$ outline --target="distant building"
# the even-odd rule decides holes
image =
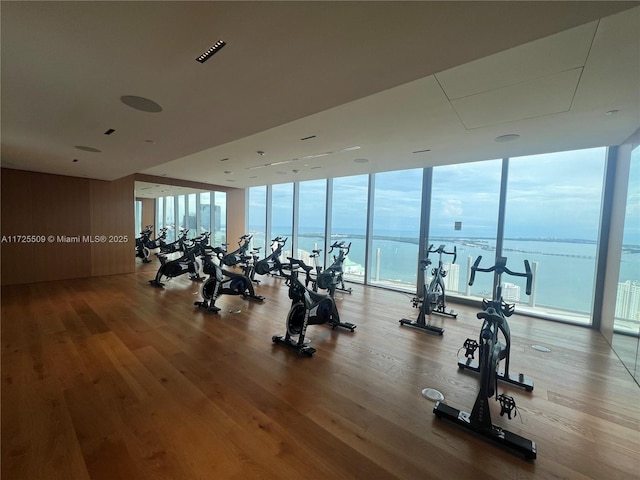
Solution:
[[[502,296],[505,301],[509,301],[518,302],[520,301],[520,286],[511,283],[505,282],[502,287]]]
[[[459,264],[444,263],[444,270],[448,273],[444,278],[445,290],[449,292],[459,292],[459,272],[460,268]]]
[[[627,281],[618,285],[615,313],[616,318],[632,320],[640,320],[640,283],[636,282]]]

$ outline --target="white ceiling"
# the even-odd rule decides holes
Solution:
[[[109,180],[137,173],[232,187],[242,187],[411,168],[622,143],[640,126],[640,8],[636,2],[5,2],[2,1],[2,167]],[[120,96],[135,95],[152,99],[164,108],[160,113],[142,112],[123,105]],[[228,45],[202,65],[194,59],[220,38]],[[163,195],[162,188],[150,182],[141,196]],[[501,144],[494,139],[505,134],[521,135],[517,141]],[[100,149],[99,153],[79,150],[76,145]]]

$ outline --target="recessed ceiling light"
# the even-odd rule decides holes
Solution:
[[[74,148],[84,151],[89,152],[95,153],[99,153],[102,151],[98,149],[93,147],[85,146],[75,146]]]
[[[495,141],[500,143],[513,141],[519,139],[521,135],[515,134],[509,134],[505,135],[499,136],[495,138]]]
[[[74,163],[78,162],[78,159],[73,159],[72,162]]]
[[[226,44],[223,40],[219,40],[206,51],[197,57],[196,59],[198,62],[203,63],[216,53],[222,49]]]
[[[368,159],[362,158],[357,158],[353,160],[356,163],[367,163],[368,161]]]
[[[126,105],[134,109],[150,113],[158,113],[163,111],[162,107],[157,103],[147,98],[136,96],[129,95],[121,96],[121,101]]]

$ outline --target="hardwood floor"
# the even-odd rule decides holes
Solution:
[[[508,386],[499,387],[515,397],[520,415],[511,420],[499,416],[497,401],[492,411],[494,422],[537,443],[537,460],[528,462],[433,416],[433,403],[419,394],[424,386],[439,389],[451,406],[470,411],[476,395],[478,375],[457,369],[457,353],[466,338],[476,338],[480,327],[473,308],[451,305],[459,311],[458,319],[432,317],[433,323],[446,328],[442,338],[399,325],[398,319],[417,317],[407,294],[354,285],[353,295],[337,294],[341,319],[359,325],[354,333],[312,325],[307,332],[318,352],[309,359],[271,343],[271,335],[283,332],[289,301],[283,279],[264,277],[256,290],[267,298],[262,304],[224,295],[217,303],[223,310],[217,315],[197,310],[192,303],[199,298],[199,286],[183,278],[173,279],[163,291],[148,284],[158,266],[156,262],[131,274],[2,288],[2,480],[165,479],[449,479],[640,479],[640,390],[601,335],[591,330],[514,315],[510,320],[512,342],[511,371],[532,377],[536,385],[532,393]],[[550,353],[531,349],[532,344],[549,347]]]

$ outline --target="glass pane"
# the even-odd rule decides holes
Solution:
[[[371,284],[389,286],[415,292],[418,261],[418,246],[421,211],[423,169],[408,170],[375,174],[375,181],[371,270],[368,274]]]
[[[156,198],[155,204],[156,202],[156,217],[155,221],[156,225],[156,233],[165,226],[164,209],[164,197]]]
[[[507,282],[520,286],[520,295],[510,299],[528,304],[534,310],[548,315],[561,314],[563,319],[590,325],[594,290],[597,247],[606,148],[592,149],[521,157],[510,159],[505,226],[504,255],[509,258],[508,266],[513,269],[523,270],[523,259],[529,260],[534,271],[534,290],[528,298],[524,293],[524,282],[516,282],[511,276]]]
[[[134,231],[136,232],[136,236],[141,232],[143,228],[142,223],[142,201],[136,200],[134,203],[135,220]]]
[[[471,266],[478,256],[482,256],[481,266],[490,267],[495,263],[495,255],[502,160],[487,161],[435,167],[433,171],[429,234],[429,243],[437,246],[444,244],[447,251],[452,251],[456,246],[457,256],[455,264],[449,265],[453,256],[442,256],[447,275],[444,279],[446,292],[488,298],[492,298],[493,276],[486,273],[477,275],[471,288],[468,284]],[[433,257],[432,261],[436,263],[438,259]]]
[[[253,247],[261,247],[261,256],[264,256],[267,247],[266,242],[266,186],[254,187],[249,188],[249,198],[248,217],[247,221],[248,229],[248,233],[253,235],[252,242]]]
[[[164,225],[168,226],[169,228],[167,232],[167,243],[170,243],[176,240],[176,234],[177,226],[176,228],[175,209],[175,204],[173,196],[166,196],[165,199],[165,218]]]
[[[195,236],[202,232],[198,231],[196,220],[196,194],[187,194],[186,224],[188,228],[192,234],[191,237]]]
[[[272,223],[271,234],[272,238],[280,236],[288,239],[283,249],[283,253],[281,257],[285,262],[287,256],[291,256],[291,247],[293,228],[293,183],[272,185]]]
[[[212,237],[213,245],[221,245],[227,242],[227,196],[226,192],[214,192],[214,231]]]
[[[324,179],[318,180],[300,182],[299,187],[299,215],[297,257],[308,265],[316,265],[309,256],[314,249],[324,249],[326,206],[326,189],[327,181]],[[323,251],[318,260],[320,265],[322,265]]]
[[[333,180],[331,242],[344,241],[351,244],[351,248],[343,267],[343,277],[348,280],[364,283],[365,250],[368,194],[368,175],[353,176],[337,178]],[[327,262],[332,263],[332,257],[325,257]],[[335,250],[331,255],[338,254]]]
[[[612,340],[612,344],[618,356],[636,380],[640,377],[640,323],[640,147],[635,147],[631,153],[626,206],[624,223],[619,277],[617,286],[614,322],[614,334]]]
[[[213,233],[211,227],[211,192],[203,192],[199,194],[199,214],[200,226],[199,224],[200,231],[210,232],[212,236],[210,240],[212,245],[216,245],[213,241]]]
[[[177,228],[187,228],[185,220],[185,195],[180,195],[176,198],[178,198],[178,209],[176,221]],[[194,236],[194,232],[189,232],[188,238],[192,238]]]

